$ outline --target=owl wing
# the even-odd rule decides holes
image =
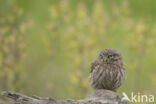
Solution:
[[[92,73],[95,68],[96,70],[96,67],[100,64],[98,60],[95,60],[91,65],[91,69],[90,73]]]

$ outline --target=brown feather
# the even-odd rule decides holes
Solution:
[[[106,89],[110,90],[115,91],[121,86],[126,78],[126,69],[124,63],[123,63],[121,55],[119,51],[112,49],[107,49],[103,51],[99,54],[101,55],[105,55],[102,57],[108,57],[110,55],[114,55],[114,57],[110,58],[107,59],[107,62],[103,62],[99,56],[91,65],[90,79],[90,83],[94,89]]]

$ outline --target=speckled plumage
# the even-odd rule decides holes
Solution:
[[[91,66],[90,81],[91,86],[95,89],[105,89],[115,91],[121,86],[126,78],[126,69],[124,64],[122,60],[122,57],[120,52],[114,49],[106,49],[100,53],[97,59],[93,62]]]

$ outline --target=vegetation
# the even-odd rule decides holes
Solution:
[[[23,1],[19,0],[1,0],[0,3],[0,91],[5,90],[12,90],[22,92],[30,95],[35,94],[41,96],[52,96],[59,99],[68,98],[73,98],[78,99],[83,98],[89,94],[92,89],[89,84],[88,78],[90,70],[90,64],[97,56],[100,51],[106,48],[115,48],[121,51],[127,67],[127,71],[128,75],[125,84],[119,89],[119,93],[125,92],[129,94],[133,91],[149,94],[156,94],[156,83],[156,72],[154,68],[156,67],[155,61],[156,57],[155,50],[156,52],[156,29],[155,12],[156,8],[154,4],[156,1],[152,0],[149,1],[143,0],[141,2],[132,0],[122,0],[111,2],[107,0],[95,0],[97,1],[89,0],[84,1],[82,0],[40,0],[36,1],[28,0]]]

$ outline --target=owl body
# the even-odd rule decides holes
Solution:
[[[123,63],[121,55],[119,51],[112,49],[107,49],[103,51],[102,51],[97,59],[92,63],[90,77],[90,82],[91,86],[95,89],[105,89],[115,91],[121,86],[126,78],[126,69],[124,63]]]

